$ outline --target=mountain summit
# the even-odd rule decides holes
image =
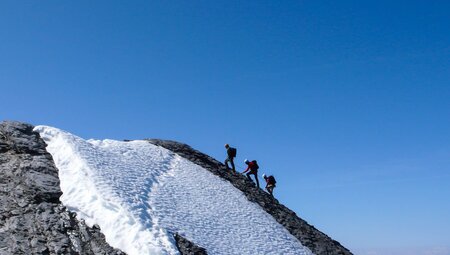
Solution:
[[[16,122],[2,122],[0,126],[0,172],[2,189],[0,193],[2,204],[0,208],[0,254],[32,253],[38,254],[262,254],[351,254],[347,249],[310,225],[240,174],[225,170],[225,166],[216,160],[181,143],[154,139],[131,141],[97,140],[86,140],[54,127],[30,125]]]

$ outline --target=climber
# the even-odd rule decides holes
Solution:
[[[228,163],[229,162],[230,162],[233,170],[236,171],[234,162],[234,158],[235,158],[237,153],[237,149],[229,146],[229,144],[225,144],[225,147],[227,151],[227,157],[224,163],[226,167],[227,171],[228,170],[230,169]]]
[[[251,161],[251,162],[247,159],[245,159],[244,163],[248,165],[247,169],[241,173],[245,174],[248,170],[249,172],[246,174],[249,179],[252,180],[250,176],[251,175],[253,174],[255,177],[256,183],[258,188],[260,187],[259,184],[259,182],[257,172],[259,168],[259,167],[256,160]]]
[[[266,186],[265,188],[269,193],[273,198],[273,190],[276,186],[276,181],[273,175],[268,176],[265,174],[262,175],[262,176],[266,182]]]

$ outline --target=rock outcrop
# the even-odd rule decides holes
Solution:
[[[146,139],[151,143],[162,147],[172,151],[198,165],[208,170],[214,174],[228,181],[235,187],[243,192],[249,200],[258,204],[268,213],[272,215],[276,221],[282,225],[305,246],[309,248],[314,254],[321,255],[350,255],[352,253],[338,242],[329,237],[297,216],[296,213],[287,208],[261,189],[257,188],[255,184],[240,174],[230,170],[226,170],[225,165],[211,157],[196,150],[187,145],[173,141],[154,139]]]
[[[183,237],[177,233],[174,236],[177,243],[177,246],[181,254],[186,255],[206,255],[207,253],[205,249],[201,247],[194,244],[194,243]]]
[[[126,254],[111,247],[106,242],[104,236],[96,226],[90,228],[83,222],[76,219],[75,214],[71,213],[61,203],[59,198],[62,194],[59,184],[58,172],[51,156],[46,150],[46,144],[34,130],[31,125],[15,122],[1,122],[0,127],[0,254],[109,254]]]

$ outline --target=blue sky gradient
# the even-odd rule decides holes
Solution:
[[[275,192],[280,201],[294,210],[302,217],[358,254],[450,254],[450,56],[450,1],[440,1],[213,1],[1,1],[0,9],[0,118],[60,127],[84,138],[138,139],[143,138],[161,138],[182,141],[219,159],[225,157],[224,142],[238,147],[238,166],[243,169],[243,158],[258,159],[262,171],[276,176],[279,184]]]

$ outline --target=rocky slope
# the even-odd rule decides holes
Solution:
[[[60,202],[59,198],[62,193],[59,186],[58,172],[54,165],[52,157],[45,149],[46,145],[37,133],[33,132],[31,125],[15,122],[1,122],[0,127],[0,254],[125,254],[109,246],[106,242],[103,235],[97,227],[91,228],[76,219],[74,214],[69,212]]]
[[[233,186],[240,190],[246,195],[248,199],[260,205],[266,212],[270,214],[305,246],[309,248],[314,253],[318,255],[348,255],[352,253],[338,242],[332,239],[308,223],[297,216],[296,213],[287,208],[261,189],[257,188],[255,184],[242,175],[232,171],[225,169],[225,165],[219,162],[213,158],[194,149],[187,145],[173,141],[154,139],[147,139],[151,143],[165,148],[172,151],[196,164],[201,166],[216,175],[231,182]]]

